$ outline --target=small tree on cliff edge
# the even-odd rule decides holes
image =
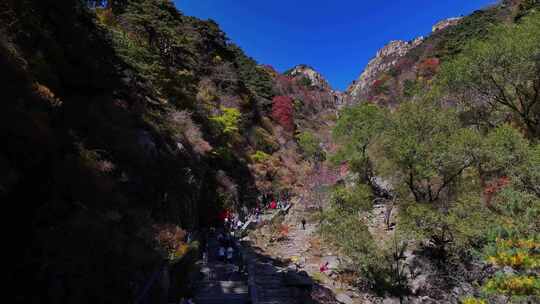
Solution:
[[[277,96],[273,98],[272,107],[272,118],[278,123],[286,130],[291,132],[294,131],[294,117],[293,102],[291,98],[287,96]]]

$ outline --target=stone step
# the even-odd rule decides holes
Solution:
[[[236,295],[234,296],[210,297],[197,297],[194,299],[196,304],[246,304],[250,303],[249,297],[246,295]]]
[[[239,295],[248,293],[248,287],[245,281],[207,281],[205,282],[201,282],[197,287],[197,293],[204,296],[209,295]]]

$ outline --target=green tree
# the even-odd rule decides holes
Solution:
[[[355,187],[348,188],[341,186],[336,187],[333,192],[331,197],[332,207],[351,214],[358,214],[359,211],[364,211],[369,210],[372,206],[372,201],[373,199],[372,194],[368,186],[361,184],[353,186]]]
[[[357,271],[361,273],[367,273],[369,265],[374,264],[369,261],[376,256],[377,248],[369,231],[366,225],[361,221],[357,215],[345,211],[339,208],[331,208],[324,212],[321,227],[321,232],[324,238],[334,245],[341,249],[342,253],[352,259]]]
[[[333,136],[336,142],[340,145],[338,151],[333,157],[334,162],[348,162],[352,169],[356,172],[360,174],[364,182],[371,182],[374,176],[372,158],[369,154],[369,148],[379,137],[386,128],[388,120],[388,115],[385,110],[373,104],[367,103],[363,103],[353,107],[347,108],[342,111],[333,132]]]
[[[476,133],[468,129],[462,128],[454,110],[441,108],[431,101],[420,101],[403,103],[398,110],[391,115],[390,124],[384,134],[383,145],[384,155],[390,162],[390,170],[394,176],[396,171],[400,181],[404,183],[413,195],[416,202],[423,203],[432,203],[438,201],[442,194],[450,189],[453,183],[459,179],[464,170],[475,163],[474,150],[479,139]]]
[[[458,99],[466,108],[478,113],[479,123],[492,125],[505,118],[504,112],[512,113],[515,121],[521,124],[526,130],[530,138],[540,138],[540,13],[536,13],[523,19],[523,22],[516,25],[503,25],[492,28],[487,39],[474,41],[468,44],[462,53],[455,59],[444,64],[439,78],[439,82],[445,90]]]
[[[535,146],[530,146],[527,151],[527,155],[524,161],[517,165],[512,167],[511,173],[514,179],[515,186],[522,190],[533,194],[540,198],[540,143]]]
[[[296,135],[297,140],[300,147],[303,153],[307,159],[317,162],[324,161],[326,157],[319,140],[313,133],[308,131],[304,131]]]
[[[255,60],[247,56],[240,47],[234,44],[228,44],[228,50],[231,51],[234,57],[234,61],[241,79],[245,82],[249,89],[256,95],[267,100],[271,100],[274,96],[272,85],[272,80],[269,74],[264,69],[259,66]]]

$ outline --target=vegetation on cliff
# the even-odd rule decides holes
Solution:
[[[334,202],[323,221],[323,233],[350,257],[357,270],[379,290],[387,282],[388,289],[381,291],[405,296],[410,290],[406,283],[414,279],[414,272],[396,267],[407,258],[403,255],[404,247],[421,252],[432,261],[440,273],[447,276],[446,286],[459,282],[469,282],[478,286],[463,303],[496,303],[500,300],[516,303],[539,300],[538,244],[540,233],[538,218],[540,210],[540,198],[538,190],[539,154],[538,118],[540,102],[539,95],[540,15],[533,10],[514,23],[489,27],[487,37],[461,41],[460,53],[432,72],[430,84],[413,93],[390,112],[378,105],[363,103],[343,110],[334,130],[334,137],[341,146],[333,157],[336,162],[348,162],[350,169],[360,177],[354,186],[338,187],[334,193]],[[376,241],[359,215],[358,207],[342,212],[343,197],[356,197],[356,206],[369,206],[370,196],[357,197],[358,186],[381,182],[375,176],[390,182],[393,199],[399,210],[396,230],[389,245]],[[474,272],[475,262],[491,268],[491,274],[475,276],[460,274],[463,267]],[[377,257],[385,256],[385,249],[390,251],[385,267]],[[339,213],[340,225],[336,225],[335,213]]]

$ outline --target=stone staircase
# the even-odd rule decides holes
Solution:
[[[243,242],[243,246],[237,244],[235,250],[235,257],[232,263],[220,261],[218,257],[219,242],[213,237],[208,240],[208,260],[205,265],[202,261],[200,266],[202,279],[196,284],[194,300],[196,304],[305,304],[312,303],[308,300],[313,281],[306,275],[300,275],[292,272],[283,265],[278,266],[272,258],[259,254],[251,247],[250,242]],[[267,212],[261,216],[261,222],[269,222],[276,216],[287,212],[291,205],[284,210],[278,210]],[[237,253],[242,252],[242,259]],[[248,223],[244,229],[252,223]]]
[[[198,287],[198,291],[194,301],[198,304],[245,304],[250,303],[247,283],[243,281],[209,281],[200,284]]]
[[[208,260],[206,264],[201,261],[201,272],[202,278],[195,287],[195,294],[194,301],[198,304],[246,304],[251,303],[249,295],[249,290],[247,282],[247,276],[239,271],[242,262],[238,256],[239,248],[235,248],[235,257],[232,263],[219,261],[217,253],[219,246],[218,241],[212,238],[208,242]]]

